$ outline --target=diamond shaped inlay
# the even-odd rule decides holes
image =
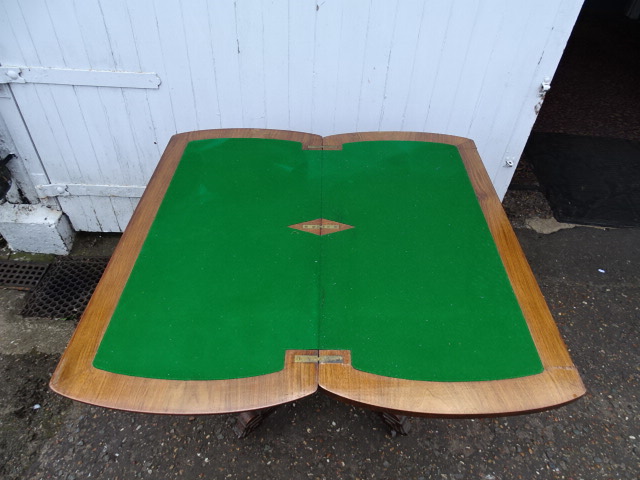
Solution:
[[[321,218],[314,220],[292,225],[288,227],[317,235],[326,235],[340,231],[354,228],[353,226]]]

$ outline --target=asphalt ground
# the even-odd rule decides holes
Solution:
[[[345,479],[636,479],[640,470],[640,407],[638,402],[640,370],[638,332],[640,321],[640,229],[601,229],[567,225],[553,233],[541,233],[528,227],[537,220],[552,221],[536,191],[509,192],[504,203],[525,252],[589,393],[569,405],[537,413],[505,417],[464,419],[412,418],[409,436],[393,436],[375,412],[347,405],[320,393],[277,409],[260,428],[244,439],[238,439],[232,429],[236,416],[170,416],[139,414],[105,409],[74,402],[52,393],[46,384],[74,327],[73,322],[53,319],[24,318],[18,315],[27,294],[13,290],[0,290],[0,365],[3,380],[0,384],[0,479],[147,479],[198,478],[263,479],[278,478]],[[110,252],[118,236],[82,235],[73,254],[102,256]],[[5,251],[5,257],[18,258]]]

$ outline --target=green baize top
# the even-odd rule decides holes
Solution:
[[[537,374],[544,370],[457,149],[445,144],[404,141],[349,142],[340,150],[303,150],[298,142],[261,139],[215,139],[190,142],[187,146],[96,354],[94,367],[115,373],[150,378],[185,380],[235,379],[272,373],[283,369],[285,350],[312,349],[351,350],[353,368],[370,373],[413,380],[458,382],[513,378]],[[288,227],[321,218],[355,227],[322,236]]]

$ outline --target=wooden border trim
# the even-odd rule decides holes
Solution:
[[[299,132],[253,129],[228,129],[184,133],[172,137],[131,221],[124,234],[51,380],[51,389],[76,400],[106,407],[153,413],[191,414],[202,413],[227,413],[264,408],[294,400],[313,393],[319,385],[329,392],[354,402],[409,413],[456,415],[494,414],[535,410],[571,401],[586,391],[572,363],[542,295],[472,141],[463,137],[413,132],[378,132],[337,135],[324,138]],[[295,354],[317,355],[318,351],[289,351],[286,355],[284,371],[244,379],[209,381],[183,381],[148,379],[115,374],[95,369],[92,361],[174,172],[189,141],[213,138],[270,138],[302,142],[303,148],[322,146],[341,148],[343,143],[363,141],[395,140],[435,142],[456,145],[460,153],[541,357],[545,369],[542,374],[518,379],[483,382],[419,382],[372,375],[352,369],[349,352],[322,351],[323,354],[339,354],[345,357],[345,364],[293,363]]]
[[[585,393],[585,388],[572,362],[538,285],[478,154],[473,141],[462,137],[416,132],[366,132],[325,137],[324,145],[338,147],[351,142],[390,140],[434,142],[455,145],[459,151],[528,326],[544,367],[542,374],[522,378],[480,382],[427,382],[398,379],[365,373],[352,368],[349,352],[321,351],[322,355],[345,354],[345,364],[321,364],[319,372],[319,386],[327,391],[356,403],[413,414],[458,415],[502,414],[536,410],[572,401]]]
[[[317,364],[294,364],[293,354],[316,354],[317,351],[291,351],[286,354],[284,370],[272,374],[242,379],[206,381],[183,381],[151,379],[121,375],[95,369],[92,362],[133,267],[187,144],[191,141],[218,138],[268,138],[301,142],[304,150],[311,145],[322,145],[321,137],[305,133],[277,130],[249,129],[222,129],[191,132],[173,135],[113,255],[49,384],[55,392],[79,401],[106,407],[142,412],[181,414],[212,413],[227,413],[264,408],[291,401],[311,394],[317,390]]]

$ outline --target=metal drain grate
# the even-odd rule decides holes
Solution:
[[[43,317],[72,319],[76,320],[80,318],[90,299],[105,269],[109,259],[108,257],[65,257],[56,259],[29,298],[20,315],[31,317]]]
[[[38,263],[23,261],[0,261],[0,287],[22,290],[32,290],[37,285],[49,266],[49,263]]]

